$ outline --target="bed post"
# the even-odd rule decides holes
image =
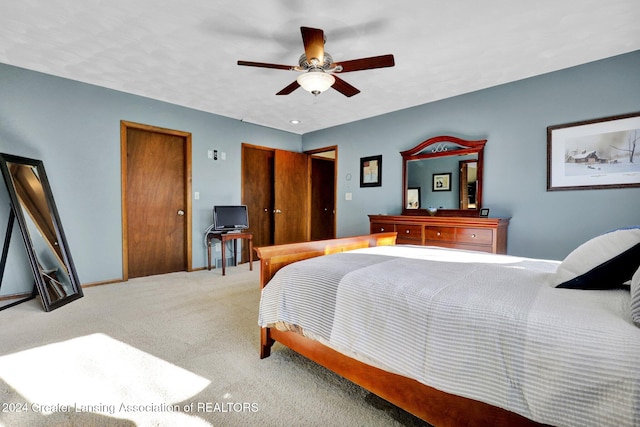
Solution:
[[[275,341],[271,338],[270,333],[270,328],[261,328],[261,333],[260,356],[260,360],[270,356],[271,348]]]

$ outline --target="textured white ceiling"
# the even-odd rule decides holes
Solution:
[[[456,0],[448,1],[436,0],[332,0],[314,1],[290,0],[26,0],[0,0],[0,62],[173,103],[245,121],[300,134],[366,118],[640,49],[640,1],[636,0]],[[295,65],[303,50],[299,26],[322,28],[327,39],[325,47],[336,61],[393,53],[396,67],[340,74],[342,78],[362,91],[349,99],[332,89],[316,97],[300,89],[285,97],[274,94],[297,78],[296,72],[236,66],[237,59]],[[301,121],[296,125],[289,123],[293,118]]]

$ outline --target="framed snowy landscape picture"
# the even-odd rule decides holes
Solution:
[[[628,114],[547,127],[547,191],[615,188],[632,187],[640,187],[640,112]]]

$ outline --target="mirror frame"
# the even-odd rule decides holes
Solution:
[[[39,160],[2,153],[0,153],[0,167],[9,195],[12,211],[18,224],[25,246],[35,281],[35,286],[41,298],[42,304],[45,311],[50,311],[82,297],[83,293],[71,256],[46,173],[43,162]],[[54,244],[58,244],[63,263],[67,270],[71,287],[74,292],[53,301],[49,298],[46,281],[35,251],[27,224],[15,186],[14,180],[7,164],[16,164],[30,166],[35,168],[44,193],[45,198],[56,235],[57,240]],[[11,233],[12,229],[6,232]]]
[[[438,209],[436,216],[462,216],[475,217],[479,215],[482,204],[483,162],[483,151],[487,140],[467,140],[451,136],[443,135],[430,138],[420,143],[414,147],[401,153],[403,160],[403,173],[402,186],[403,184],[402,211],[402,215],[430,215],[424,206],[417,209],[407,209],[408,175],[408,165],[409,161],[438,158],[448,156],[453,156],[473,154],[477,154],[477,180],[476,207],[473,209]],[[461,147],[452,151],[443,148],[448,143],[452,143]]]

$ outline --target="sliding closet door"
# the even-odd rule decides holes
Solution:
[[[310,212],[310,157],[306,154],[280,150],[276,150],[274,166],[274,244],[283,244],[310,240],[309,224]]]

